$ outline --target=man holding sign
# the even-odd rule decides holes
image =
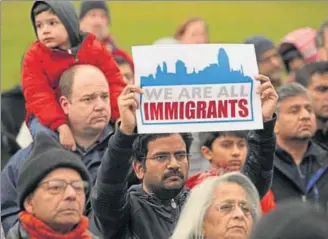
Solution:
[[[173,231],[189,192],[184,186],[188,175],[190,145],[192,140],[189,133],[144,134],[139,136],[136,132],[136,111],[139,106],[139,102],[136,95],[144,93],[142,89],[134,85],[129,85],[124,90],[118,100],[121,119],[116,132],[110,139],[107,151],[104,155],[98,172],[98,176],[91,199],[94,212],[94,219],[105,239],[128,239],[132,238],[153,239],[168,239]],[[261,83],[257,89],[257,93],[260,97],[264,122],[264,129],[250,132],[248,140],[250,149],[245,165],[242,172],[250,178],[257,188],[261,197],[268,191],[271,183],[273,163],[275,148],[275,138],[273,130],[275,123],[274,113],[276,109],[277,94],[268,78],[264,76],[259,76],[255,79]],[[127,189],[127,178],[131,165],[142,183]]]

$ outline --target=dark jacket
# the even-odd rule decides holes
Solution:
[[[21,86],[18,85],[2,93],[1,94],[1,170],[3,169],[11,157],[22,147],[17,143],[16,138],[20,130],[25,117],[25,102]]]
[[[4,127],[7,133],[8,133],[16,138],[20,130],[22,123],[24,122],[26,110],[25,112],[25,101],[21,85],[17,85],[12,88],[2,93],[1,94],[1,117],[2,127]]]
[[[89,64],[98,67],[105,75],[109,84],[111,111],[111,115],[113,120],[117,119],[119,115],[117,103],[117,99],[120,94],[126,85],[123,80],[119,69],[112,54],[106,49],[105,45],[96,40],[94,35],[79,32],[79,26],[77,16],[74,7],[71,2],[61,1],[45,1],[51,7],[67,29],[73,47],[69,50],[53,49],[47,48],[38,40],[32,44],[24,56],[22,70],[22,84],[24,95],[26,101],[27,121],[31,115],[35,115],[43,125],[55,130],[61,125],[67,122],[67,118],[62,109],[58,104],[56,94],[60,77],[64,71],[76,64]],[[35,3],[31,9],[33,10]],[[33,25],[34,21],[32,16]]]
[[[303,200],[310,200],[315,202],[327,209],[328,209],[328,152],[311,140],[309,143],[308,149],[304,155],[302,161],[299,166],[296,165],[288,152],[278,146],[275,154],[274,169],[274,173],[272,185],[272,190],[274,194],[275,198],[278,203],[284,200],[293,198]]]
[[[117,130],[115,134],[110,138],[108,148],[100,166],[96,183],[91,194],[91,201],[94,217],[90,220],[95,220],[94,224],[98,226],[105,239],[128,239],[132,238],[143,239],[168,239],[172,233],[174,229],[182,208],[189,192],[187,189],[183,189],[177,197],[166,202],[161,201],[154,195],[149,195],[142,190],[140,186],[135,186],[129,189],[127,185],[127,177],[131,164],[130,158],[132,154],[132,143],[138,135],[126,135]],[[255,184],[259,190],[262,196],[267,192],[271,182],[275,144],[275,139],[273,131],[275,119],[265,123],[265,130],[252,131],[249,136],[249,140],[250,152],[243,171]]]
[[[17,151],[21,149],[20,145],[17,143],[16,138],[16,137],[8,132],[7,131],[2,122],[1,123],[1,172],[7,164],[10,159]]]
[[[17,200],[17,187],[18,175],[20,167],[29,154],[32,148],[32,144],[29,146],[19,151],[12,157],[7,165],[1,173],[1,219],[4,231],[7,235],[9,229],[17,222],[18,218],[18,214],[20,210]],[[108,141],[113,132],[113,128],[110,124],[105,128],[102,139],[98,140],[100,141],[85,151],[79,148],[76,152],[79,155],[86,166],[92,177],[93,182],[95,182],[97,174],[97,170],[101,163],[101,159],[108,145]],[[86,216],[90,211],[91,205],[88,202],[86,205]]]
[[[320,145],[321,146],[326,150],[328,151],[328,131],[324,133],[323,130],[319,129],[318,129],[313,137],[313,141]]]
[[[21,224],[20,222],[17,222],[10,230],[7,236],[6,235],[6,239],[31,239],[31,238],[27,232]],[[91,233],[91,238],[94,239],[100,239],[97,237]],[[2,237],[0,238],[2,239]]]

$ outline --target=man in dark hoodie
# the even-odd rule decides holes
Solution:
[[[150,239],[168,239],[173,231],[189,192],[184,186],[188,176],[190,147],[192,140],[191,133],[144,134],[139,136],[135,133],[136,121],[135,117],[138,104],[135,94],[142,93],[140,88],[134,85],[128,85],[123,91],[118,100],[121,120],[115,133],[109,140],[108,149],[102,159],[102,164],[98,170],[97,179],[91,197],[91,202],[94,215],[92,218],[102,233],[104,239],[127,239],[131,238]],[[257,188],[262,198],[269,189],[271,183],[275,142],[273,131],[275,120],[274,114],[277,100],[277,95],[268,77],[261,76],[257,79],[262,81],[260,92],[262,103],[262,112],[264,121],[264,129],[251,132],[248,137],[250,150],[242,172],[250,178]],[[142,183],[128,188],[128,177],[131,166]]]
[[[97,67],[102,70],[106,77],[108,82],[110,94],[111,114],[113,120],[118,118],[117,98],[125,86],[121,73],[112,55],[105,47],[105,46],[96,40],[94,34],[82,34],[79,29],[79,22],[73,3],[66,1],[35,1],[32,7],[31,16],[34,29],[39,40],[34,42],[25,55],[22,68],[22,84],[26,105],[27,115],[26,120],[33,136],[40,130],[44,131],[44,127],[40,127],[40,123],[53,131],[58,131],[60,136],[60,142],[65,148],[75,150],[76,146],[71,129],[68,125],[67,118],[57,101],[56,96],[56,92],[61,74],[72,65],[79,64],[89,64]]]

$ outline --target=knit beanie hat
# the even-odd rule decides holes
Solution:
[[[276,209],[263,216],[253,230],[251,237],[248,239],[275,239],[279,238],[286,239],[308,239],[312,238],[319,239],[328,239],[328,216],[324,209],[319,209],[308,203],[293,199],[278,205]]]
[[[261,55],[267,51],[275,48],[274,42],[264,36],[258,35],[248,38],[244,43],[247,44],[254,44],[255,51],[257,60],[258,62],[261,56]]]
[[[110,12],[108,7],[106,1],[89,0],[86,0],[82,1],[80,9],[80,20],[85,16],[87,12],[93,9],[100,9],[104,10],[107,14],[108,20],[110,23]]]
[[[19,171],[17,187],[19,204],[20,208],[24,208],[23,206],[25,198],[37,188],[38,183],[52,171],[58,168],[68,168],[75,169],[81,176],[82,180],[87,181],[91,187],[92,182],[88,172],[80,157],[70,151],[63,149],[59,143],[55,139],[48,135],[44,132],[39,132],[36,136],[33,143],[32,149],[26,160],[23,163]],[[88,198],[89,191],[85,197]]]

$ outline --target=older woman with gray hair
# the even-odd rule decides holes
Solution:
[[[210,177],[192,189],[188,199],[184,207],[174,232],[171,239],[226,239],[230,238],[239,239],[247,239],[251,232],[254,225],[260,216],[260,200],[257,190],[250,180],[244,175],[238,172],[228,173],[222,176],[218,176]]]

